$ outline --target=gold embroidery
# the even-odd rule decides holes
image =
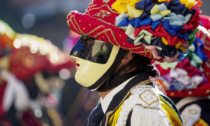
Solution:
[[[128,99],[128,97],[131,93],[130,94],[130,89],[128,92],[122,100],[120,104],[112,111],[110,111],[106,113],[106,117],[105,126],[107,126],[108,120],[111,114],[116,111],[117,108],[124,102],[127,97]],[[150,80],[146,80],[142,82],[141,82],[135,86],[137,86],[147,84],[151,81]]]
[[[105,26],[103,25],[101,25],[97,27],[85,35],[88,35],[103,27]]]
[[[112,29],[109,28],[105,30],[100,32],[94,36],[94,38],[98,36],[103,33],[107,33],[105,32],[110,31],[110,33],[111,33],[114,40],[117,46],[119,46],[124,49],[138,49],[143,47],[144,48],[144,51],[138,52],[133,52],[135,53],[145,53],[145,48],[143,46],[143,45],[137,47],[131,48],[127,48],[120,46],[120,45],[116,39],[114,34],[112,30]],[[110,37],[106,34],[107,37],[112,44],[113,42],[112,43]],[[132,52],[134,51],[130,51]]]
[[[144,108],[145,109],[153,109],[160,110],[160,109],[152,107],[146,107],[140,104],[136,104]]]
[[[142,92],[139,96],[140,99],[149,106],[153,104],[154,103],[159,101],[159,98],[155,95],[157,94],[155,94],[149,90],[146,90]],[[147,92],[151,94],[156,97],[156,100],[155,100],[150,103],[148,101],[144,101],[146,100],[142,97],[144,97],[146,98],[145,93]],[[143,95],[144,95],[145,96],[143,96]]]
[[[109,39],[110,43],[114,44],[113,43],[110,38],[108,34],[107,36],[107,33],[105,32],[110,31],[111,34],[117,46],[119,46],[122,48],[131,50],[129,49],[137,49],[142,48],[145,50],[138,52],[130,51],[139,54],[145,53],[145,57],[147,54],[147,50],[142,46],[144,45],[141,45],[137,47],[127,48],[120,46],[120,45],[118,41],[117,41],[113,32],[112,29],[108,28],[109,29],[106,29],[96,34],[94,37],[96,37],[103,33],[105,33],[107,38]],[[72,15],[68,21],[68,25],[70,26],[70,21],[72,25],[77,32],[83,34],[83,35],[87,35],[87,36],[92,33],[105,26],[103,25],[101,25],[97,27],[93,30],[92,30],[89,32],[85,34],[81,29],[78,23],[76,22],[75,15]],[[107,23],[106,21],[105,23]],[[75,26],[74,24],[75,22]]]
[[[205,49],[209,51],[210,51],[210,47],[204,46]]]
[[[111,43],[113,44],[109,37],[108,36],[108,35],[105,31],[105,34],[108,38]]]
[[[69,23],[70,17],[67,21],[68,27],[70,27]],[[67,17],[67,19],[70,15],[71,18],[71,13],[69,13]]]
[[[103,25],[101,25],[92,30],[86,34],[81,30],[78,24],[75,19],[74,15],[72,16],[71,17],[69,20],[69,23],[71,20],[71,23],[75,29],[76,30],[80,33],[87,36],[92,33],[101,28],[105,26]],[[73,23],[72,19],[71,18],[74,18],[74,21],[78,27],[78,30],[76,27]],[[78,31],[79,28],[80,31]]]
[[[73,14],[69,19],[68,23],[70,28],[70,21],[71,23],[72,24],[74,28],[77,32],[83,34],[79,31],[78,30],[73,23],[72,19],[74,16]]]
[[[149,58],[152,58],[152,51],[150,50],[146,50],[144,47],[146,55],[147,53],[151,53],[150,54]]]
[[[111,0],[103,0],[103,3],[107,3]]]
[[[145,55],[146,56],[147,55],[147,51],[144,47]]]
[[[101,8],[100,12],[99,12],[94,15],[98,16],[98,18],[102,19],[110,15],[111,13],[109,11],[103,10]]]
[[[84,33],[80,28],[79,24],[77,23],[74,15],[73,14],[73,19],[78,28],[78,29],[80,32],[80,33],[84,34]]]
[[[97,4],[93,4],[93,3],[88,7],[91,8],[97,6]],[[88,12],[88,11],[87,10],[87,12]]]
[[[196,121],[196,119],[187,115],[182,115],[182,119],[183,117],[188,118],[189,118],[195,121]]]
[[[107,29],[105,30],[100,32],[95,35],[94,38],[102,34],[103,33],[105,33],[109,41],[111,41],[111,40],[108,36],[106,32],[111,30],[112,29]]]
[[[198,113],[199,112],[195,109],[190,109],[188,112],[189,114],[194,115]]]
[[[104,21],[105,20],[99,19],[97,20],[99,20],[106,24],[110,25],[115,27],[116,26],[112,24]]]
[[[113,10],[113,9],[108,6],[110,5],[105,4],[99,7],[93,8],[91,8],[85,12],[87,13],[93,10],[100,9],[105,6],[107,7],[110,12],[118,14],[118,12]]]

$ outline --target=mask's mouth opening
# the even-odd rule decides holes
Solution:
[[[82,35],[79,40],[73,48],[71,52],[70,51],[70,55],[76,57],[86,60],[96,63],[102,64],[106,64],[109,58],[112,51],[113,45],[109,43],[98,40],[95,39],[87,36],[84,36]]]

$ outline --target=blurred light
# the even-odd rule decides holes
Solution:
[[[71,74],[69,70],[67,69],[61,69],[59,72],[59,77],[65,80],[69,79],[71,76]]]
[[[31,54],[32,52],[33,54],[37,52],[38,51],[39,43],[36,41],[32,41],[30,47]]]
[[[19,49],[21,46],[21,41],[18,39],[16,39],[13,44],[15,48]]]
[[[46,43],[42,43],[40,47],[39,46],[39,51],[42,55],[46,55],[48,51],[48,45]]]
[[[55,64],[56,63],[58,62],[58,56],[56,52],[52,52],[52,54],[50,56],[50,61]]]
[[[4,25],[0,23],[0,33],[4,33],[6,30],[6,29],[5,25]]]
[[[22,20],[22,24],[24,28],[28,29],[32,27],[35,23],[35,16],[31,13],[27,13],[23,16]]]
[[[29,45],[29,41],[31,41],[26,37],[24,37],[20,40],[22,41],[22,45],[25,46]]]
[[[38,109],[36,109],[34,110],[34,114],[37,118],[41,118],[42,116],[42,111]]]

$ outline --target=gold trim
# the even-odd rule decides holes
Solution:
[[[128,92],[122,100],[120,104],[112,111],[107,112],[106,115],[105,126],[107,126],[108,120],[111,114],[113,114],[114,110],[115,112],[117,108],[124,102],[126,98],[129,98],[127,97],[131,94],[131,90],[128,91]],[[136,85],[137,86],[147,84],[151,81],[149,79],[144,81],[143,81]]]
[[[92,3],[89,8],[97,6],[97,5]],[[88,12],[87,10],[86,12]]]
[[[70,20],[69,18],[69,23],[71,20],[71,23],[75,29],[76,30],[78,31],[77,32],[82,33],[82,34],[87,36],[92,33],[101,28],[105,26],[103,25],[101,25],[92,30],[86,34],[80,29],[79,25],[76,21],[74,14],[73,16],[71,16]],[[75,21],[75,23],[78,27],[77,29],[76,26],[75,27],[74,23]],[[78,30],[78,28],[80,30],[79,32]],[[72,18],[74,19],[72,20],[71,18]],[[73,21],[74,20],[74,22]]]
[[[152,57],[152,51],[150,50],[148,50],[150,54],[150,58],[149,56],[150,60]]]
[[[135,104],[138,105],[144,108],[145,109],[153,109],[160,110],[160,109],[152,107],[146,107],[140,104]]]
[[[70,17],[68,21],[69,26],[70,28],[70,20],[71,22],[71,23],[76,31],[79,33],[82,33],[79,31],[78,30],[73,23],[72,18],[75,16],[73,15],[71,16]]]
[[[105,31],[105,34],[108,38],[111,43],[113,44],[113,43],[108,36],[108,35]]]
[[[103,0],[103,3],[107,3],[111,0]]]
[[[144,47],[145,57],[147,56],[147,51]]]
[[[98,33],[94,36],[94,38],[102,34],[103,33],[107,33],[105,32],[110,31],[110,33],[111,33],[114,40],[116,44],[117,45],[121,47],[121,48],[128,49],[138,49],[143,47],[144,48],[144,51],[138,52],[134,52],[137,53],[144,53],[145,52],[145,48],[143,46],[143,45],[137,47],[131,48],[127,48],[120,46],[119,42],[117,41],[113,32],[112,29],[108,28],[109,29],[105,29],[105,30]],[[112,43],[110,37],[106,34],[107,37],[112,44],[113,42]],[[132,52],[133,52],[133,51],[132,50]]]
[[[196,119],[187,115],[181,115],[182,119],[183,117],[188,118],[189,118],[195,121],[196,121]]]
[[[79,30],[79,32],[80,30],[83,35],[84,33],[81,29],[78,23],[76,22],[75,15],[73,15],[74,18],[73,19]]]
[[[110,23],[106,22],[103,20],[99,18],[100,19],[96,19],[103,22],[104,23],[115,27],[116,26]]]
[[[120,14],[118,12],[113,10],[113,9],[108,6],[110,5],[105,4],[99,7],[93,8],[91,8],[85,12],[88,13],[93,10],[100,9],[105,6],[109,9],[108,10],[112,12],[113,13]],[[95,5],[90,6],[93,7]]]
[[[155,94],[149,90],[144,90],[140,95],[139,93],[139,98],[145,103],[149,106],[153,104],[154,103],[159,101],[159,98],[155,95],[157,94]],[[151,94],[157,98],[157,100],[156,100],[151,103],[149,103],[142,98],[142,96],[146,91],[147,93],[147,91],[151,93]]]
[[[94,36],[94,38],[102,34],[103,33],[104,33],[110,42],[110,43],[114,44],[113,43],[110,38],[108,34],[107,33],[109,30],[117,46],[121,47],[121,48],[130,50],[133,49],[137,49],[142,48],[145,50],[137,52],[131,51],[131,52],[139,54],[145,53],[145,56],[147,56],[147,51],[149,51],[145,49],[143,45],[142,45],[135,47],[128,48],[124,47],[122,47],[116,39],[116,38],[112,30],[113,29],[107,28],[109,29],[106,29],[98,33]],[[70,17],[68,21],[68,25],[70,28],[70,23],[72,24],[75,30],[79,33],[84,34],[82,35],[87,35],[87,36],[101,28],[105,26],[104,25],[100,25],[94,29],[89,32],[85,34],[81,29],[75,18],[75,15],[74,15],[70,16]],[[150,59],[151,57],[151,52],[150,54]]]
[[[209,51],[210,51],[210,47],[204,46],[205,49]]]
[[[85,35],[87,35],[87,36],[92,33],[101,28],[105,26],[103,25],[101,25],[97,27]]]

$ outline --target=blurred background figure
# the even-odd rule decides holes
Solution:
[[[6,23],[0,19],[0,45],[1,51],[0,56],[0,93],[1,91],[0,100],[0,125],[23,126],[40,126],[44,125],[55,126],[60,126],[73,124],[74,125],[86,125],[88,116],[92,109],[98,103],[98,95],[80,87],[74,80],[74,62],[66,52],[70,51],[72,47],[70,44],[76,42],[79,37],[76,33],[71,32],[64,41],[63,47],[65,51],[63,52],[59,49],[49,40],[33,35],[17,33]]]
[[[60,112],[59,107],[61,99],[61,91],[65,84],[65,80],[70,79],[70,71],[73,67],[73,62],[69,57],[69,56],[62,52],[48,40],[32,35],[15,33],[5,22],[1,21],[0,23],[1,31],[1,49],[0,66],[0,75],[1,80],[0,85],[1,94],[0,103],[0,125],[6,125],[6,124],[14,126],[23,125],[40,126],[45,124],[50,125],[56,125],[60,126],[64,124],[63,123]]]

